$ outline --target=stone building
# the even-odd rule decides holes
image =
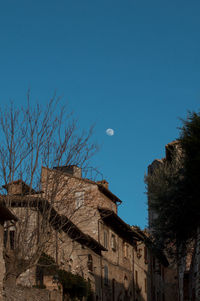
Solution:
[[[176,300],[169,296],[169,282],[168,284],[169,265],[168,261],[165,255],[162,251],[158,249],[152,240],[150,234],[148,230],[142,230],[138,227],[132,226],[133,230],[138,233],[139,239],[136,244],[136,248],[134,250],[134,268],[135,290],[135,301],[153,301]]]
[[[52,169],[42,168],[41,191],[37,193],[21,181],[16,181],[6,186],[8,193],[9,200],[16,213],[21,212],[26,201],[31,202],[33,209],[33,216],[31,213],[32,225],[42,216],[43,212],[44,204],[51,206],[49,221],[50,238],[44,252],[53,258],[56,264],[63,269],[79,275],[90,281],[91,286],[94,292],[94,300],[111,301],[130,300],[134,300],[135,293],[134,276],[134,250],[136,243],[140,238],[137,233],[118,216],[117,211],[117,207],[122,201],[108,189],[108,183],[105,181],[96,182],[82,178],[80,169],[75,166],[66,168]],[[59,289],[54,280],[56,275],[37,274],[37,267],[29,269],[18,278],[18,283],[27,287],[44,284],[49,291],[53,291]]]
[[[168,267],[168,262],[164,254],[156,248],[151,240],[147,231],[143,231],[136,227],[130,227],[119,217],[117,213],[121,200],[109,190],[109,185],[105,180],[96,182],[85,179],[81,176],[81,170],[74,166],[69,167],[60,167],[52,170],[42,167],[42,191],[47,194],[51,191],[52,179],[61,179],[59,183],[62,189],[56,190],[59,192],[56,196],[59,206],[58,211],[63,214],[69,215],[73,222],[85,233],[93,238],[106,248],[106,251],[102,251],[100,266],[100,274],[96,273],[97,277],[101,279],[101,285],[100,290],[102,295],[100,300],[105,301],[118,301],[122,300],[127,301],[131,300],[140,301],[164,301],[171,297],[170,289],[168,285],[170,280],[169,277],[171,271]],[[65,195],[65,189],[71,194]]]
[[[4,300],[3,299],[3,282],[5,275],[5,264],[3,255],[4,245],[4,223],[10,221],[15,221],[17,220],[15,216],[6,208],[4,206],[0,205],[0,301]],[[10,238],[11,240],[11,237]]]
[[[42,167],[42,190],[47,198],[52,186],[52,180],[59,176],[63,179],[58,182],[61,187],[57,191],[56,199],[58,204],[57,209],[59,213],[69,216],[73,223],[77,225],[82,232],[90,236],[107,250],[102,252],[100,259],[99,267],[94,272],[96,278],[100,279],[100,286],[94,289],[101,292],[101,296],[96,296],[96,300],[109,301],[134,300],[134,257],[133,259],[135,243],[139,238],[137,233],[118,216],[117,211],[118,206],[122,201],[108,189],[108,184],[105,180],[97,182],[82,178],[81,174],[81,170],[74,166],[69,167],[60,167],[52,170]],[[65,189],[68,193],[67,197],[65,194]]]
[[[45,246],[44,253],[51,257],[59,268],[79,275],[89,281],[94,293],[93,300],[104,301],[158,301],[175,300],[165,293],[167,280],[169,274],[165,256],[160,251],[155,249],[147,231],[143,231],[136,227],[131,227],[118,216],[118,207],[121,203],[120,199],[110,191],[108,183],[104,180],[96,182],[82,177],[81,169],[76,166],[69,166],[50,169],[43,167],[41,175],[41,189],[38,193],[20,180],[6,186],[12,209],[17,213],[21,212],[23,217],[23,208],[28,200],[32,207],[31,220],[33,226],[39,221],[44,213],[44,208],[48,208],[48,226],[49,239]],[[18,284],[28,287],[37,286],[41,287],[45,285],[50,294],[60,290],[56,281],[57,277],[56,273],[46,273],[42,269],[38,274],[38,266],[29,269],[18,278]],[[59,293],[56,298],[48,300],[61,300]]]

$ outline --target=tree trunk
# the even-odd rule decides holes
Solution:
[[[17,276],[17,274],[13,272],[14,273],[10,273],[7,275],[6,276],[4,280],[4,284],[5,288],[12,288],[16,286]]]

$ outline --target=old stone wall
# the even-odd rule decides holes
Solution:
[[[95,253],[94,251],[87,247],[78,243],[67,236],[67,234],[61,231],[57,237],[53,236],[51,247],[47,250],[47,254],[53,257],[56,262],[56,259],[60,268],[73,273],[73,274],[77,274],[81,276],[87,280],[88,279],[90,280],[91,286],[100,299],[101,273],[101,263],[100,256]],[[57,260],[56,257],[56,250],[58,250],[57,255]],[[57,246],[55,245],[57,240]],[[47,283],[44,284],[47,285]]]
[[[68,247],[68,252],[71,252],[71,255],[66,256],[66,248],[60,245],[58,254],[59,258],[63,253],[63,257],[67,257],[68,261],[73,273],[77,272],[83,275],[85,279],[89,278],[98,296],[99,300],[128,300],[133,300],[133,247],[125,241],[116,233],[104,224],[98,210],[98,206],[114,211],[117,215],[117,205],[100,191],[96,183],[82,179],[72,177],[65,175],[60,182],[63,189],[59,189],[59,194],[57,194],[57,200],[59,205],[57,209],[61,214],[70,215],[70,218],[83,232],[88,234],[101,243],[108,251],[102,252],[102,256],[100,259],[87,248],[83,249],[75,243],[69,242],[67,244],[66,238],[61,238]],[[87,255],[88,253],[92,254],[94,267],[93,272],[87,270]],[[52,175],[53,171],[43,168],[42,173],[43,190],[45,191],[45,180],[48,179],[48,172]],[[80,207],[77,208],[77,203],[76,194],[78,192],[83,192]],[[105,245],[104,232],[107,232],[107,245]],[[60,261],[64,263],[66,270],[66,259]],[[115,239],[115,248],[113,244],[113,239]],[[74,249],[72,251],[72,244]],[[100,291],[102,295],[100,297]]]
[[[134,250],[134,277],[135,291],[135,295],[136,299],[140,300],[147,301],[148,284],[150,280],[150,273],[148,269],[148,251],[144,243],[140,241],[136,243],[138,244]]]
[[[5,292],[5,296],[4,301],[62,301],[62,294],[56,291],[50,291],[43,289],[29,288],[18,286],[15,288],[7,288]]]
[[[2,301],[3,295],[3,280],[5,272],[5,263],[3,257],[3,245],[4,247],[3,243],[4,231],[3,224],[0,223],[0,301]]]

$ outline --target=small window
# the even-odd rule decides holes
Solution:
[[[107,248],[108,248],[108,235],[107,231],[104,231],[104,247]]]
[[[6,249],[7,245],[8,236],[8,232],[6,229],[4,232],[4,246]]]
[[[128,258],[128,245],[125,241],[123,244],[124,256],[126,258]]]
[[[10,236],[10,249],[13,250],[14,250],[15,242],[15,231],[11,231],[9,232]]]
[[[124,286],[127,291],[128,288],[128,279],[126,275],[124,277]]]
[[[138,249],[137,250],[137,257],[139,260],[142,256],[142,249],[140,248]]]
[[[89,254],[88,257],[88,263],[87,261],[88,270],[91,272],[93,272],[93,259],[91,254]]]
[[[108,268],[105,264],[104,269],[104,284],[107,285],[108,285]]]
[[[111,240],[111,247],[113,251],[116,251],[116,236],[113,234],[112,233]]]
[[[75,192],[75,197],[76,205],[75,203],[76,209],[78,209],[82,206],[84,205],[84,192],[83,191],[81,192]]]
[[[40,267],[42,266],[36,266],[36,283],[37,285],[42,287],[44,284],[43,279],[44,281],[44,272],[42,268]]]
[[[138,271],[136,269],[135,274],[135,284],[138,285]]]

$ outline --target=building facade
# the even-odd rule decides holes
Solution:
[[[0,208],[0,299],[1,301],[3,300],[4,290],[4,286],[5,268],[5,263],[3,254],[4,246],[4,236],[5,228],[4,226],[6,222],[10,221],[14,221],[18,220],[16,218],[8,209],[1,205]],[[9,237],[10,241],[12,241],[12,237]]]
[[[62,206],[58,206],[58,209],[61,214],[65,214],[70,217],[74,224],[76,224],[82,232],[90,236],[106,249],[106,251],[102,251],[98,268],[94,272],[94,277],[100,280],[99,287],[95,287],[95,291],[101,291],[101,294],[97,296],[97,300],[111,301],[134,300],[134,248],[138,239],[138,235],[124,221],[120,219],[117,213],[117,207],[122,201],[110,191],[108,187],[108,183],[105,181],[94,182],[81,177],[81,171],[76,167],[72,166],[70,170],[69,167],[50,170],[46,168],[42,168],[42,189],[45,195],[45,187],[48,194],[52,184],[51,179],[56,178],[58,172],[62,179],[61,183],[62,189],[59,188],[56,197],[58,205],[62,202]],[[69,193],[65,197],[65,188]]]

